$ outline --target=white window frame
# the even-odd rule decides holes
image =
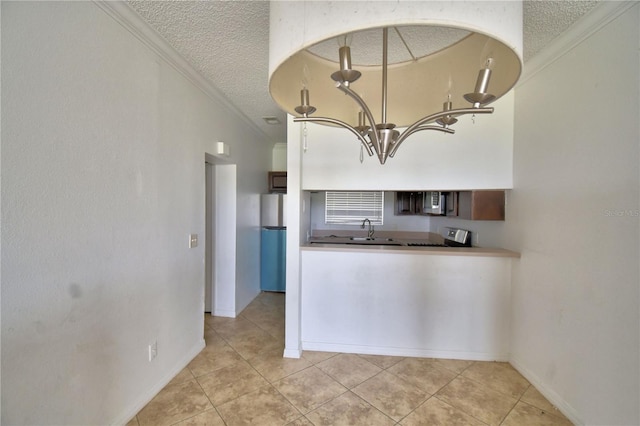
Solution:
[[[384,219],[384,191],[326,191],[325,196],[325,224],[352,225],[361,225],[364,219],[369,219],[373,225],[383,225]]]

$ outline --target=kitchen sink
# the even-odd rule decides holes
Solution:
[[[397,242],[390,238],[384,238],[362,237],[350,237],[348,242],[345,244],[354,244],[377,245],[394,245],[399,246],[403,243]]]
[[[384,246],[382,245],[391,246],[400,246],[404,244],[391,238],[360,237],[351,237],[347,236],[343,237],[332,236],[328,237],[324,237],[309,241],[312,244],[336,244],[353,245]]]

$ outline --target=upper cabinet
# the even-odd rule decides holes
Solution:
[[[434,214],[468,220],[485,220],[500,221],[505,219],[505,190],[474,190],[474,191],[424,192],[409,191],[395,192],[395,215],[434,215],[433,210],[429,210],[425,204],[425,200],[430,201],[432,194],[439,194],[443,204],[441,212]]]
[[[477,191],[462,191],[458,193],[458,213],[457,217],[461,219],[474,220],[505,220],[505,191],[501,190],[481,190]]]
[[[413,192],[406,191],[408,192],[395,192],[395,207],[396,205],[395,214],[398,215],[411,215],[420,214],[422,210],[423,194],[422,192],[418,192],[412,191]]]
[[[287,171],[269,171],[268,174],[268,187],[270,193],[287,193]]]

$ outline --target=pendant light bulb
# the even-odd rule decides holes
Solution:
[[[491,69],[489,70],[493,70],[495,62],[495,61],[492,57],[488,57],[485,62],[484,68]]]
[[[340,70],[335,72],[330,77],[335,81],[342,83],[346,86],[360,78],[361,74],[360,72],[352,69],[350,44],[352,40],[352,33],[348,33],[338,36],[336,39],[339,46],[339,56]]]
[[[309,76],[309,69],[307,64],[305,63],[302,68],[302,75],[301,82],[303,89],[307,89],[308,88]]]
[[[474,92],[463,95],[466,100],[472,103],[474,108],[477,108],[496,99],[495,96],[490,94],[487,92],[493,66],[494,66],[494,59],[490,57],[485,62],[482,69],[479,71],[475,87]]]
[[[436,124],[437,123],[445,128],[447,128],[451,125],[455,124],[458,120],[451,115],[447,115],[436,120]],[[446,112],[452,110],[451,94],[448,94],[447,101],[443,103],[443,111]]]
[[[301,90],[301,105],[304,106],[309,106],[309,93],[308,88],[307,90],[306,87]]]
[[[365,115],[364,111],[360,110],[358,113],[358,126],[354,128],[362,135],[366,135],[370,128],[370,126],[366,125],[365,119]]]
[[[348,46],[342,46],[338,51],[338,55],[340,59],[340,71],[337,71],[330,75],[334,82],[335,81],[342,83],[349,88],[349,83],[352,83],[358,79],[359,79],[362,74],[358,71],[351,68],[351,48]]]
[[[336,39],[337,43],[339,47],[350,47],[351,45],[353,36],[352,33],[348,33],[340,35]]]
[[[296,112],[306,117],[310,114],[314,113],[317,109],[309,104],[309,91],[306,87],[302,87],[304,88],[300,91],[301,105],[295,108]]]
[[[488,86],[493,67],[494,62],[493,58],[488,58],[485,62],[483,70],[481,69],[476,83],[475,92],[480,93],[486,93]]]

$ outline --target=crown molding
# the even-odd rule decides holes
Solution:
[[[523,73],[516,87],[516,88],[566,54],[572,49],[578,45],[622,14],[634,6],[640,4],[638,1],[602,1],[599,5],[590,12],[581,18],[568,29],[556,38],[543,50],[525,63]]]
[[[266,140],[270,139],[268,135],[230,101],[226,96],[187,61],[154,29],[124,1],[98,0],[93,0],[93,2],[148,48],[202,91],[213,100],[229,110],[236,115]]]

